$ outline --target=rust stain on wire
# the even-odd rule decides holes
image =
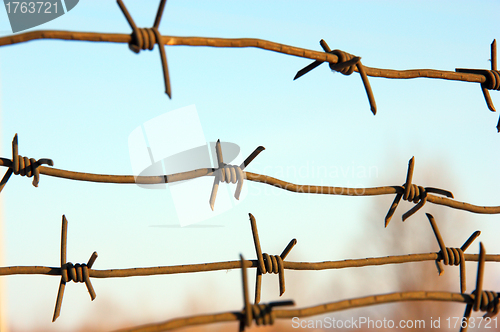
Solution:
[[[480,83],[482,91],[488,107],[491,111],[496,111],[488,91],[489,90],[500,90],[500,73],[497,69],[496,56],[496,40],[491,45],[491,70],[481,69],[469,69],[457,68],[454,72],[450,71],[426,69],[398,70],[375,68],[368,67],[361,64],[360,58],[339,50],[331,50],[324,40],[319,41],[325,52],[320,52],[273,42],[266,40],[250,38],[239,38],[235,39],[221,38],[165,36],[161,35],[158,29],[167,0],[161,0],[153,26],[149,28],[138,28],[122,0],[117,0],[118,5],[124,15],[132,30],[131,34],[41,30],[12,35],[0,38],[0,46],[11,45],[39,39],[51,39],[98,42],[127,43],[133,52],[138,53],[142,50],[153,50],[154,45],[158,45],[162,66],[166,94],[171,98],[172,94],[165,49],[164,45],[173,46],[177,45],[188,46],[229,47],[233,48],[252,47],[314,60],[317,60],[299,71],[294,79],[298,78],[318,66],[323,62],[328,62],[331,69],[348,75],[355,71],[359,72],[363,82],[369,100],[371,111],[376,114],[377,109],[372,91],[367,76],[396,79],[429,78]],[[496,128],[500,133],[500,119]]]

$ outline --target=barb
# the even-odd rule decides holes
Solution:
[[[462,326],[460,331],[466,332],[468,328],[468,323],[472,310],[477,311],[484,311],[487,313],[482,317],[491,317],[497,315],[499,311],[499,303],[500,293],[489,291],[483,291],[483,285],[484,269],[486,252],[482,243],[480,243],[480,250],[476,280],[476,288],[470,296],[471,296],[472,301],[467,304],[462,322],[465,322],[465,326]]]
[[[434,218],[430,213],[426,213],[438,243],[441,250],[439,253],[440,257],[436,260],[436,264],[440,277],[444,272],[444,268],[441,261],[446,265],[460,265],[460,289],[461,293],[464,293],[466,289],[466,272],[465,263],[464,252],[473,242],[480,234],[482,232],[478,231],[474,232],[463,245],[459,248],[452,248],[446,247],[440,233]]]
[[[12,45],[39,39],[54,39],[72,41],[79,41],[125,43],[129,44],[129,48],[136,53],[144,49],[152,50],[155,44],[159,46],[165,84],[167,94],[171,97],[171,92],[166,55],[163,45],[176,46],[228,47],[235,48],[252,47],[294,56],[311,59],[316,61],[298,72],[295,78],[299,77],[316,67],[323,62],[328,62],[333,70],[344,72],[353,71],[358,71],[362,78],[370,103],[372,112],[376,114],[376,105],[367,76],[396,79],[429,78],[480,83],[488,106],[492,110],[495,110],[487,89],[499,89],[499,73],[496,69],[496,50],[494,41],[491,47],[492,70],[455,69],[455,72],[450,71],[426,69],[398,70],[375,68],[364,66],[359,62],[360,57],[354,57],[338,50],[331,51],[325,41],[321,43],[326,52],[320,52],[278,43],[266,40],[250,38],[239,38],[235,39],[221,38],[165,36],[161,35],[158,30],[159,25],[166,1],[161,0],[153,28],[138,29],[122,0],[116,0],[119,6],[132,29],[132,34],[79,32],[71,31],[41,30],[6,36],[0,38],[0,46]],[[500,131],[500,120],[496,128]]]
[[[257,325],[273,325],[274,323],[275,317],[272,311],[273,307],[295,305],[294,301],[286,301],[274,302],[267,304],[260,304],[256,301],[254,305],[251,305],[249,301],[247,274],[247,269],[245,265],[245,261],[243,255],[240,254],[240,258],[242,274],[243,297],[244,303],[243,314],[240,320],[240,326],[239,331],[241,332],[245,330],[245,327],[250,327],[253,319]]]
[[[486,78],[485,82],[481,82],[481,89],[487,105],[491,112],[496,112],[495,108],[492,101],[488,90],[500,90],[500,71],[497,70],[496,39],[494,39],[491,45],[491,70],[474,69],[470,69],[456,68],[456,72],[468,73],[481,74]],[[500,132],[500,118],[497,124],[497,131]]]
[[[296,244],[298,240],[292,239],[280,255],[270,255],[266,253],[263,254],[261,249],[255,217],[250,212],[249,214],[251,226],[258,262],[256,276],[255,299],[255,304],[259,304],[260,300],[262,275],[268,273],[279,274],[279,278],[280,296],[284,295],[285,289],[284,264],[284,260],[289,253]]]
[[[415,203],[417,204],[411,209],[404,214],[402,218],[404,221],[419,210],[424,206],[428,199],[428,193],[432,192],[438,194],[453,198],[453,194],[449,191],[430,187],[426,187],[426,188],[412,184],[412,180],[415,161],[414,157],[412,157],[409,162],[406,180],[405,184],[403,185],[404,191],[403,193],[398,193],[395,198],[385,218],[385,227],[387,227],[401,199]]]
[[[237,183],[237,186],[234,197],[239,201],[240,194],[242,189],[243,183],[245,176],[242,170],[265,148],[259,147],[239,166],[232,165],[228,165],[223,162],[223,158],[220,140],[216,141],[216,153],[218,164],[218,169],[214,173],[215,177],[209,202],[212,210],[214,210],[214,206],[218,188],[220,182],[233,183]]]
[[[241,179],[267,184],[285,190],[298,193],[355,196],[367,196],[397,194],[385,219],[385,225],[387,226],[407,188],[409,188],[408,201],[418,202],[417,205],[403,215],[403,222],[417,211],[427,202],[447,206],[452,208],[480,214],[500,214],[500,206],[480,206],[453,200],[453,194],[449,191],[431,187],[421,187],[410,183],[413,170],[414,158],[411,158],[409,165],[407,181],[403,186],[393,186],[362,188],[354,188],[327,186],[299,185],[274,178],[269,176],[248,172],[243,172]],[[214,176],[222,173],[221,168],[207,168],[161,176],[106,175],[76,172],[42,166],[38,166],[37,171],[41,174],[78,181],[123,184],[150,184],[169,183],[197,178],[204,176]],[[260,152],[266,149],[259,145],[239,167],[242,171]],[[5,158],[0,158],[0,166],[12,167],[12,161]],[[227,165],[224,168],[224,180],[228,166],[234,169],[238,166]],[[446,196],[441,198],[430,193]],[[235,179],[231,172],[230,179]],[[235,196],[238,192],[238,186]]]
[[[153,50],[155,44],[157,44],[159,48],[163,71],[165,87],[165,92],[171,100],[171,89],[166,56],[166,52],[162,43],[161,44],[162,37],[158,29],[163,14],[164,8],[166,4],[166,0],[161,0],[157,13],[154,24],[152,28],[138,28],[127,9],[122,0],[117,0],[117,3],[132,29],[131,40],[129,43],[130,50],[137,54],[142,50]]]
[[[335,54],[338,58],[337,64],[329,63],[329,66],[332,71],[338,71],[345,75],[351,75],[356,68],[362,79],[369,101],[372,113],[375,115],[377,110],[375,101],[371,87],[366,73],[360,60],[361,58],[337,49],[332,51],[326,42],[321,38],[320,44],[326,53]],[[307,73],[324,62],[316,60],[315,62],[298,71],[294,79],[295,80]]]
[[[32,181],[33,186],[38,187],[39,180],[40,174],[39,165],[46,164],[53,167],[54,162],[50,159],[44,158],[37,160],[33,158],[23,157],[18,154],[18,137],[16,133],[13,139],[12,144],[12,159],[7,167],[10,167],[5,174],[0,182],[0,194],[3,189],[10,178],[12,174],[30,177],[34,177],[33,182]]]
[[[67,230],[68,222],[65,216],[63,214],[62,219],[61,244],[61,265],[60,272],[61,278],[52,321],[53,322],[59,317],[62,304],[65,287],[67,282],[71,280],[75,282],[85,283],[92,301],[97,297],[89,277],[89,271],[97,258],[98,257],[97,252],[93,252],[87,264],[76,264],[74,265],[66,260],[67,244]]]

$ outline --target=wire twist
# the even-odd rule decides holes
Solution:
[[[76,283],[81,283],[86,282],[89,277],[88,268],[87,264],[80,264],[78,263],[74,265],[70,262],[68,262],[63,266],[61,268],[61,275],[64,282],[72,281]]]
[[[331,50],[327,43],[323,39],[320,40],[320,44],[325,52],[336,55],[338,58],[338,63],[329,63],[329,69],[340,72],[345,75],[350,75],[357,69],[362,79],[369,101],[372,113],[375,115],[377,111],[376,103],[374,97],[366,72],[360,60],[361,58],[337,49]],[[302,76],[323,63],[323,61],[317,60],[316,61],[298,71],[294,79],[294,80]]]
[[[456,248],[446,247],[437,225],[434,218],[430,213],[426,213],[432,228],[437,241],[441,250],[438,253],[438,257],[435,262],[440,276],[444,273],[444,268],[442,264],[447,265],[453,265],[457,266],[460,265],[460,287],[461,293],[464,293],[466,289],[466,276],[465,259],[464,252],[474,241],[482,233],[479,231],[475,231],[466,241],[460,248]]]
[[[12,174],[18,175],[22,176],[33,177],[33,186],[38,187],[40,176],[40,172],[38,168],[41,164],[46,164],[52,167],[54,164],[52,160],[47,158],[44,158],[37,160],[33,158],[23,157],[18,154],[18,137],[16,133],[12,142],[12,162],[7,171],[0,182],[0,193],[10,178]]]
[[[360,61],[360,57],[357,57],[349,53],[345,52],[341,50],[336,49],[329,52],[338,56],[339,60],[337,64],[328,63],[331,70],[337,71],[347,76],[352,74]]]
[[[499,302],[500,294],[496,292],[492,291],[483,291],[481,292],[481,296],[477,296],[476,290],[471,295],[475,303],[477,298],[479,305],[479,309],[475,311],[481,311],[486,312],[485,317],[491,317],[496,315],[499,311]]]
[[[61,278],[52,321],[54,321],[59,317],[63,299],[65,287],[67,282],[72,281],[76,283],[85,283],[92,301],[96,298],[96,294],[90,280],[88,268],[89,270],[91,268],[98,256],[97,252],[93,252],[87,264],[74,264],[66,261],[67,235],[67,230],[68,222],[65,216],[63,214],[62,219],[61,242]]]
[[[453,198],[453,194],[449,191],[442,189],[430,187],[423,187],[412,184],[412,180],[415,161],[414,157],[412,157],[409,162],[406,180],[406,183],[401,186],[385,218],[385,227],[387,227],[401,199],[417,204],[407,212],[403,214],[402,218],[403,222],[423,207],[427,201],[427,193],[433,193]]]
[[[224,163],[223,158],[222,150],[220,140],[216,141],[216,154],[218,165],[218,167],[214,174],[215,177],[209,202],[211,209],[214,210],[215,201],[218,189],[219,182],[233,183],[237,183],[237,185],[234,196],[238,201],[239,199],[243,185],[243,182],[246,177],[243,171],[248,164],[261,152],[266,148],[260,146],[255,149],[245,160],[240,166],[234,165],[229,165]]]
[[[129,43],[129,47],[134,53],[138,53],[142,50],[153,50],[155,44],[158,44],[162,64],[165,87],[166,94],[171,98],[171,88],[168,70],[168,66],[165,49],[162,41],[162,37],[158,29],[163,14],[164,8],[166,4],[166,0],[161,0],[157,13],[153,27],[149,28],[138,28],[130,14],[122,1],[123,0],[116,0],[119,6],[132,29],[131,40]]]
[[[486,70],[485,69],[484,74],[486,78],[486,82],[482,83],[481,85],[485,88],[489,90],[495,90],[500,91],[500,71],[496,70]]]
[[[268,273],[278,274],[279,278],[280,296],[282,296],[285,291],[285,286],[284,263],[283,261],[292,249],[297,243],[297,239],[292,239],[280,255],[270,255],[266,253],[262,253],[255,217],[250,213],[249,214],[250,220],[256,253],[258,262],[256,274],[255,301],[257,305],[260,301],[261,286],[262,280],[262,275]]]
[[[485,76],[485,81],[481,83],[481,87],[486,103],[491,112],[496,112],[494,105],[488,90],[500,90],[500,71],[497,70],[497,56],[496,39],[494,39],[491,45],[491,70],[481,69],[472,69],[456,68],[455,72],[478,74]],[[500,132],[500,118],[497,124],[497,131]]]
[[[155,44],[158,44],[161,39],[159,35],[158,29],[154,28],[138,28],[132,33],[133,39],[129,44],[129,48],[136,53],[139,53],[140,50],[153,50]]]
[[[461,326],[461,332],[466,332],[468,328],[468,323],[472,310],[486,312],[482,317],[491,317],[497,315],[500,309],[499,304],[500,293],[489,291],[483,291],[483,285],[484,269],[486,257],[486,251],[482,243],[480,241],[480,248],[476,281],[476,288],[470,295],[473,301],[472,303],[468,303],[466,307],[463,320],[466,324]]]
[[[225,164],[224,166],[217,171],[217,175],[215,176],[219,176],[221,182],[230,183],[234,183],[232,184],[238,183],[239,186],[242,186],[243,181],[245,177],[243,172],[240,167],[241,166],[233,165],[229,165]],[[239,189],[235,195],[236,198],[239,199],[239,197],[241,189]]]
[[[242,272],[242,276],[243,294],[244,306],[242,314],[240,321],[240,326],[239,330],[240,332],[244,331],[245,327],[250,327],[253,319],[257,325],[270,325],[274,324],[275,317],[273,311],[272,312],[273,307],[295,305],[294,300],[285,301],[273,302],[266,304],[260,304],[256,301],[252,306],[249,301],[249,296],[247,284],[247,269],[245,265],[244,257],[240,255],[241,266]]]

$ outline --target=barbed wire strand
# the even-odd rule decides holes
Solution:
[[[90,280],[89,271],[97,258],[98,257],[97,252],[93,252],[87,264],[77,264],[73,265],[71,262],[67,262],[66,256],[67,250],[67,232],[68,222],[64,214],[62,217],[61,238],[61,264],[60,271],[61,279],[52,321],[53,322],[59,317],[63,299],[66,283],[71,280],[75,282],[84,282],[90,295],[92,301],[96,298],[96,294]]]
[[[70,281],[85,283],[92,300],[96,299],[96,294],[89,278],[114,278],[202,272],[236,269],[241,268],[241,261],[218,262],[197,264],[120,269],[97,270],[91,268],[98,256],[94,251],[87,264],[73,264],[66,259],[67,237],[68,220],[63,214],[61,230],[61,267],[29,266],[22,266],[0,267],[0,276],[30,274],[61,276],[61,280],[59,288],[53,318],[53,322],[59,317],[66,283]],[[279,273],[280,296],[284,294],[285,288],[284,269],[299,270],[318,270],[348,268],[425,261],[435,261],[443,259],[442,252],[418,254],[398,255],[382,257],[354,259],[338,261],[312,262],[290,262],[284,260],[293,247],[298,242],[293,238],[280,255],[281,263],[277,263],[277,257],[262,253],[255,217],[249,213],[252,232],[257,255],[257,260],[245,260],[243,264],[245,268],[255,267],[258,275],[269,273]],[[494,255],[485,255],[482,259],[480,254],[463,254],[464,261],[481,261],[500,262],[500,254]],[[256,279],[255,298],[255,305],[260,303],[261,280]],[[470,237],[466,244],[473,243]],[[269,257],[274,257],[274,261]]]
[[[153,28],[138,28],[122,0],[117,0],[118,5],[132,29],[132,34],[83,32],[48,30],[41,30],[0,37],[0,46],[12,45],[39,39],[53,39],[79,41],[123,43],[127,43],[133,52],[138,53],[142,50],[152,50],[157,43],[160,53],[166,94],[171,98],[172,96],[166,56],[165,45],[172,46],[176,45],[189,46],[227,47],[235,48],[252,47],[304,58],[312,59],[317,61],[299,71],[294,79],[301,76],[324,62],[328,62],[331,69],[348,75],[355,71],[360,73],[370,103],[371,111],[376,114],[376,105],[367,76],[397,79],[424,78],[431,78],[480,83],[487,106],[492,111],[496,111],[488,91],[489,90],[500,90],[500,73],[496,68],[496,44],[495,39],[491,45],[491,70],[463,69],[459,68],[454,72],[450,71],[427,69],[401,70],[374,68],[361,65],[360,58],[339,50],[331,50],[323,39],[320,43],[325,52],[320,52],[259,39],[251,38],[239,38],[235,39],[221,38],[164,36],[158,31],[166,0],[161,0],[156,16]],[[496,130],[500,132],[500,119]]]
[[[494,316],[498,314],[500,308],[499,305],[499,298],[500,294],[492,291],[483,291],[483,283],[486,255],[486,251],[483,244],[481,242],[476,280],[476,289],[472,292],[471,297],[472,301],[467,304],[462,322],[460,332],[466,332],[469,326],[469,320],[472,310],[477,311],[482,311],[487,312],[482,316],[485,318]]]
[[[177,328],[198,325],[204,325],[219,322],[239,321],[239,332],[244,331],[245,327],[250,327],[253,319],[259,325],[272,325],[277,318],[285,319],[302,318],[344,310],[382,304],[406,301],[441,301],[466,303],[466,315],[472,306],[477,310],[486,311],[489,317],[497,314],[499,293],[489,291],[487,292],[482,291],[482,280],[483,276],[485,251],[481,242],[480,246],[481,258],[476,279],[476,290],[470,295],[461,293],[426,291],[413,291],[374,295],[328,303],[299,309],[273,309],[277,306],[295,305],[293,301],[272,302],[268,304],[250,304],[247,286],[247,275],[244,257],[240,255],[243,285],[243,295],[244,307],[242,311],[228,312],[210,315],[191,316],[186,318],[174,319],[164,322],[150,324],[117,330],[116,332],[147,332],[172,330]],[[468,324],[460,330],[465,332]],[[485,294],[481,297],[476,297],[475,294]]]
[[[357,196],[367,196],[397,194],[385,218],[385,226],[388,225],[401,199],[416,203],[416,205],[402,216],[404,221],[424,206],[428,202],[474,213],[483,214],[500,214],[500,206],[480,206],[454,200],[449,198],[455,198],[451,192],[443,189],[419,186],[412,184],[412,179],[415,160],[413,156],[410,160],[405,184],[398,186],[392,186],[361,188],[354,188],[327,186],[299,185],[264,175],[248,172],[243,172],[246,166],[266,148],[259,146],[252,152],[240,166],[228,165],[221,163],[229,172],[224,172],[224,181],[229,183],[238,178],[238,185],[235,196],[237,196],[242,185],[243,179],[266,184],[289,191],[299,193],[336,195]],[[104,183],[127,184],[150,184],[169,183],[206,176],[218,176],[221,182],[222,168],[204,168],[167,175],[155,176],[109,175],[78,172],[40,166],[43,162],[53,166],[52,159],[41,159],[31,165],[36,173],[73,180]],[[0,166],[12,169],[16,167],[14,162],[6,158],[0,158]],[[0,193],[13,172],[7,172],[0,182]],[[17,133],[13,141],[13,160],[17,160]],[[235,174],[237,167],[243,176],[229,175]],[[29,175],[29,172],[20,172],[20,175]],[[441,197],[432,194],[446,196]],[[210,203],[212,207],[212,197]]]
[[[436,222],[434,218],[430,213],[426,213],[432,228],[437,241],[441,250],[439,253],[440,258],[436,260],[436,265],[438,270],[438,274],[442,275],[444,272],[443,262],[446,265],[460,265],[460,292],[464,293],[466,289],[466,272],[465,263],[464,252],[473,242],[480,235],[481,231],[475,231],[466,241],[460,248],[454,248],[446,247],[443,239],[441,235]]]

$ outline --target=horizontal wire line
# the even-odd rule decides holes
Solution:
[[[156,176],[109,175],[101,174],[95,174],[70,171],[44,166],[39,166],[38,168],[41,174],[73,180],[81,181],[105,183],[126,184],[152,184],[169,183],[196,178],[204,176],[213,176],[217,168],[206,168],[200,169],[168,175]],[[299,193],[320,194],[356,196],[366,196],[396,194],[402,194],[405,188],[401,186],[372,187],[370,188],[354,188],[327,186],[299,185],[271,177],[250,172],[243,172],[246,178],[251,181],[263,183],[286,190]],[[480,214],[496,214],[500,213],[500,206],[480,206],[430,194],[427,194],[427,201],[436,204]],[[0,166],[11,167],[12,161],[6,158],[0,158]]]
[[[296,47],[265,40],[252,38],[238,38],[234,39],[226,38],[193,37],[161,36],[160,44],[171,46],[200,46],[213,47],[236,48],[252,47],[294,56],[327,62],[335,64],[338,63],[338,56],[333,54]],[[96,42],[129,43],[133,41],[131,34],[109,33],[79,32],[50,30],[40,30],[2,37],[0,37],[0,46],[12,45],[39,39],[49,39],[64,40]],[[429,78],[481,83],[486,82],[486,77],[481,74],[428,69],[399,70],[375,68],[364,66],[367,75],[373,77],[379,77],[395,79]]]
[[[227,261],[225,262],[219,262],[196,264],[151,267],[116,269],[98,270],[89,268],[89,277],[98,278],[113,278],[143,276],[172,274],[204,272],[234,269],[241,269],[241,261]],[[427,253],[400,255],[355,259],[350,259],[338,261],[310,262],[298,262],[284,261],[284,268],[291,270],[316,270],[335,269],[405,263],[427,261],[434,261],[440,258],[439,252]],[[12,266],[10,267],[0,267],[0,275],[11,275],[32,274],[61,276],[61,268],[57,267],[33,266]],[[479,255],[477,254],[464,254],[465,261],[479,261]],[[258,260],[245,260],[245,267],[251,268],[259,266]],[[494,255],[486,255],[486,261],[493,262],[500,262],[500,254]]]
[[[410,291],[408,292],[403,292],[375,295],[334,302],[298,309],[281,309],[271,310],[274,317],[280,319],[290,319],[296,317],[302,318],[349,309],[389,303],[408,301],[436,301],[466,303],[469,304],[474,302],[470,295],[450,292],[422,291]],[[222,322],[241,321],[245,313],[241,311],[207,315],[203,315],[174,319],[164,322],[150,324],[117,330],[114,332],[150,332],[163,331],[190,326]]]

